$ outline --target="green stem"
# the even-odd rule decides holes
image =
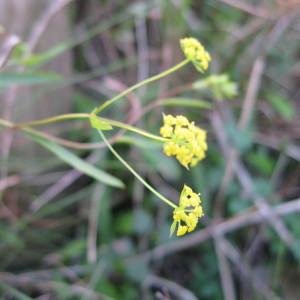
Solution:
[[[157,191],[142,178],[126,161],[117,153],[108,141],[101,130],[98,130],[99,133],[105,143],[110,150],[114,155],[130,172],[147,188],[159,198],[167,204],[175,209],[179,206],[176,205],[171,201],[166,198]]]
[[[25,127],[25,125],[19,128],[18,128],[17,124],[11,123],[13,122],[7,121],[5,120],[0,118],[0,126],[2,126],[8,128],[13,129],[17,128],[24,132],[32,133],[36,135],[46,139],[49,140],[54,141],[52,142],[58,143],[58,142],[54,137],[50,136],[47,134],[41,131],[36,130],[26,125]]]
[[[113,126],[120,128],[121,128],[134,132],[151,139],[161,142],[166,142],[170,140],[147,132],[138,128],[121,122],[109,119],[103,118],[99,118],[102,120]]]
[[[31,126],[44,125],[57,122],[62,121],[73,119],[88,119],[92,116],[90,114],[84,113],[74,113],[70,114],[65,114],[52,117],[38,120],[21,123],[16,124],[15,126],[18,127],[24,127]]]
[[[48,118],[32,121],[16,124],[15,127],[19,128],[26,127],[30,127],[40,125],[44,125],[61,121],[73,119],[90,119],[91,115],[92,114],[82,113],[75,113],[71,114],[68,114],[60,115]],[[151,139],[154,140],[161,142],[166,142],[169,140],[168,139],[149,133],[143,130],[137,128],[133,126],[117,121],[105,118],[99,118],[102,120],[113,126],[124,129],[134,132]]]
[[[97,108],[95,109],[94,113],[96,114],[103,110],[110,105],[121,98],[135,90],[147,84],[160,79],[176,71],[184,66],[189,63],[189,59],[186,59],[171,68],[164,71],[163,72],[151,77],[144,80],[134,85],[107,101],[105,102]]]

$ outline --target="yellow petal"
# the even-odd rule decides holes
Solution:
[[[178,228],[177,232],[177,236],[181,236],[185,234],[187,232],[188,228],[187,226],[183,225],[179,225]]]

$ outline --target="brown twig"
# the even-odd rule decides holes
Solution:
[[[6,178],[0,179],[0,192],[10,187],[17,185],[20,181],[20,176],[16,175],[12,175],[14,176],[10,176]]]
[[[231,270],[230,265],[224,252],[222,248],[223,241],[222,236],[216,235],[214,235],[214,240],[215,250],[218,261],[218,266],[221,279],[221,281],[224,297],[225,300],[235,300],[236,298],[234,284],[233,278]]]
[[[295,160],[300,161],[300,148],[297,146],[293,144],[287,143],[289,144],[284,144],[287,142],[285,142],[283,137],[272,136],[264,134],[257,132],[254,137],[254,141],[259,144],[275,149],[279,151],[284,151],[287,155]]]
[[[250,267],[247,263],[241,256],[238,250],[227,240],[222,237],[220,240],[220,247],[223,253],[231,260],[235,267],[238,272],[238,279],[240,280],[242,279],[240,275],[245,279],[252,282],[254,288],[268,300],[281,300],[265,283],[263,279],[258,279],[256,275],[252,271]]]
[[[192,292],[180,285],[174,282],[164,278],[151,274],[144,279],[143,286],[145,288],[156,288],[158,287],[162,289],[166,289],[179,299],[184,300],[197,300],[197,298]]]
[[[43,12],[39,18],[34,26],[32,31],[27,41],[28,49],[26,56],[30,55],[34,50],[37,46],[38,42],[52,19],[61,9],[72,1],[73,0],[58,0],[54,1],[51,1],[49,5]]]
[[[11,34],[2,34],[4,35],[3,39],[4,39],[3,43],[1,40],[0,55],[0,69],[4,66],[13,50],[21,41],[21,40],[17,35]],[[1,27],[0,26],[0,31],[1,31]],[[1,36],[1,32],[0,33],[0,38]]]
[[[262,57],[256,58],[256,60],[252,69],[246,94],[242,109],[241,115],[238,124],[238,128],[241,130],[245,128],[248,122],[253,111],[257,93],[261,82],[261,79],[265,65]],[[232,179],[233,175],[233,166],[238,156],[237,150],[232,149],[229,153],[227,162],[222,182],[219,190],[215,200],[215,206],[214,211],[217,217],[220,217],[223,211],[224,202],[225,198],[225,192],[229,183]],[[212,113],[217,114],[218,112]]]
[[[266,45],[264,45],[259,56],[255,60],[250,76],[249,82],[242,108],[241,114],[237,126],[240,131],[246,128],[249,122],[251,116],[254,110],[257,96],[260,87],[265,66],[265,60],[267,55],[283,33],[288,27],[297,14],[293,13],[288,15],[285,15],[278,20],[267,37]],[[214,211],[216,217],[219,218],[222,216],[223,212],[225,197],[225,192],[234,175],[234,167],[239,157],[237,150],[231,147],[227,154],[227,163],[221,185],[216,197]],[[216,135],[218,135],[219,142],[224,138],[221,135],[223,125],[217,129],[215,128]],[[213,115],[220,113],[216,111],[211,115],[211,122],[215,122],[216,127],[221,119],[217,121],[218,115],[213,121]],[[223,140],[223,147],[228,148],[228,143]],[[287,230],[285,230],[286,234]]]
[[[271,12],[267,9],[255,6],[253,6],[250,4],[242,1],[236,0],[219,0],[222,2],[235,8],[254,16],[259,17],[266,19],[272,20],[276,19],[277,13],[276,15],[277,11],[271,11]]]
[[[294,241],[292,236],[282,221],[277,217],[273,214],[272,210],[268,204],[265,199],[255,192],[254,185],[251,178],[246,169],[241,162],[237,156],[233,164],[233,169],[237,176],[243,188],[247,193],[253,200],[256,205],[260,210],[262,214],[266,216],[285,243],[290,247]],[[224,126],[219,116],[214,113],[214,117],[211,119],[213,128],[222,150],[224,154],[227,158],[230,153],[232,153],[232,149],[229,145],[224,135],[220,134]]]
[[[243,214],[234,217],[228,220],[222,222],[218,224],[214,224],[210,225],[204,229],[185,237],[183,237],[179,240],[172,241],[164,245],[158,246],[155,248],[132,258],[129,258],[128,261],[132,260],[140,260],[148,261],[152,259],[161,259],[166,256],[185,250],[200,244],[212,237],[216,234],[221,236],[225,234],[233,231],[238,230],[244,227],[256,224],[268,222],[270,217],[262,214],[260,210],[255,211],[247,211]],[[300,199],[296,199],[283,204],[272,207],[273,214],[279,217],[291,214],[300,212]]]

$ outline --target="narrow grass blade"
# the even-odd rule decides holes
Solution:
[[[212,109],[212,104],[206,101],[197,99],[183,98],[168,98],[166,99],[165,99],[160,102],[159,103],[160,106],[177,106],[190,107],[202,109]]]
[[[104,171],[97,168],[81,159],[73,153],[59,145],[55,143],[37,135],[31,132],[25,133],[33,140],[39,144],[47,149],[62,160],[70,165],[76,169],[93,178],[107,185],[119,188],[123,188],[124,186],[123,182],[117,178],[111,175]]]
[[[0,88],[5,88],[12,85],[29,86],[27,85],[47,84],[55,82],[59,82],[63,79],[62,78],[59,74],[46,72],[24,72],[20,73],[8,72],[4,72],[0,73]]]
[[[12,299],[21,300],[32,300],[33,298],[27,296],[23,293],[11,286],[3,282],[0,282],[0,293],[1,291],[1,290],[13,297]]]

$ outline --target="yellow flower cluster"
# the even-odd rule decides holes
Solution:
[[[177,233],[176,231],[177,236],[181,236],[189,232],[193,231],[196,227],[199,219],[204,215],[200,199],[199,194],[194,193],[191,188],[186,185],[184,185],[183,189],[180,196],[179,205],[173,212],[173,223],[170,230],[171,236],[176,229],[177,226]]]
[[[187,118],[180,115],[175,117],[171,115],[164,115],[164,125],[160,128],[160,132],[161,136],[168,139],[164,144],[163,148],[164,152],[167,156],[175,156],[180,163],[187,168],[195,166],[199,161],[205,158],[205,151],[207,150],[206,135],[206,131],[196,126],[193,122],[189,122]]]
[[[193,38],[184,38],[180,40],[180,41],[181,48],[186,58],[192,62],[198,71],[203,72],[208,69],[209,64],[211,60],[211,56],[210,55],[205,49],[203,46],[197,39]]]

